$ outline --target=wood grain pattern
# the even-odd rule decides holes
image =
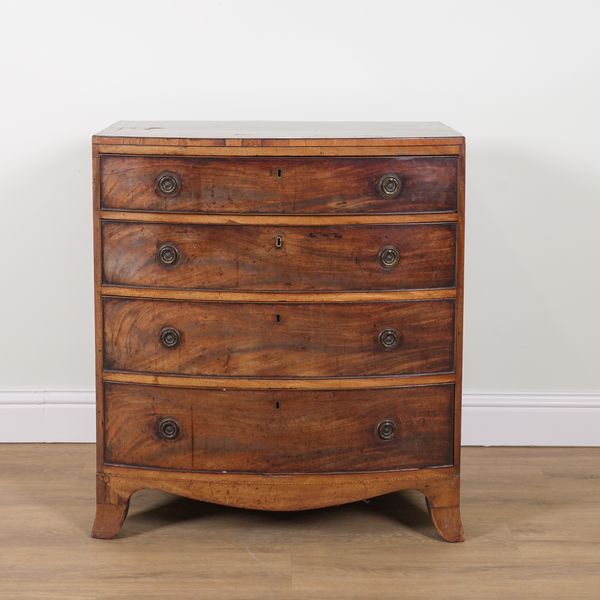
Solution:
[[[452,287],[455,283],[456,233],[454,224],[389,226],[324,226],[301,227],[290,226],[272,227],[267,226],[134,224],[130,223],[106,222],[102,225],[104,282],[111,285],[211,290],[280,291],[393,290]],[[399,252],[400,262],[390,268],[383,268],[378,253],[391,246]],[[159,259],[159,249],[165,245],[175,248],[178,254],[175,264],[165,264]]]
[[[244,390],[248,389],[259,390],[346,390],[384,388],[455,383],[456,378],[454,373],[449,373],[429,375],[415,375],[337,378],[296,378],[218,377],[206,377],[123,372],[104,371],[103,381],[119,383],[133,383],[147,385],[162,385],[186,388],[222,389]]]
[[[279,304],[201,303],[104,298],[104,366],[107,370],[196,375],[275,377],[336,377],[448,372],[453,370],[453,354],[454,302],[450,300],[370,303]],[[176,348],[164,348],[160,340],[160,332],[165,327],[174,327],[181,333],[181,342]],[[392,350],[383,350],[379,342],[379,332],[390,328],[397,331],[400,343]]]
[[[85,536],[93,511],[95,483],[94,444],[0,444],[1,487],[0,519],[4,551],[0,553],[0,595],[5,600],[155,600],[173,597],[175,585],[177,599],[244,600],[430,600],[442,596],[456,600],[598,600],[600,577],[596,550],[600,541],[600,509],[597,490],[600,479],[600,448],[463,448],[461,491],[467,543],[457,546],[442,545],[437,536],[420,493],[409,490],[325,509],[276,513],[228,508],[148,489],[160,476],[173,493],[185,492],[188,474],[108,467],[110,484],[122,494],[128,481],[140,491],[133,494],[129,514],[119,538],[105,543]],[[235,480],[238,491],[253,490],[257,498],[316,497],[315,484],[294,488],[282,484],[272,493],[270,480],[293,479],[289,477],[264,477],[225,475]],[[190,486],[195,493],[202,489],[228,500],[221,484],[209,485],[219,476],[195,474],[203,483]],[[341,494],[359,484],[339,483],[328,478],[327,500],[341,504],[330,492]],[[384,487],[378,476],[371,488],[363,483],[358,499]]]
[[[131,495],[127,493],[124,496],[117,493],[112,486],[109,485],[109,477],[101,473],[97,473],[96,479],[97,493],[96,515],[92,529],[92,537],[100,539],[112,539],[118,534],[128,513]]]
[[[452,465],[453,386],[424,386],[394,389],[334,391],[268,391],[198,390],[117,384],[105,384],[106,435],[105,462],[110,463],[209,471],[228,471],[266,473],[312,473],[385,470]],[[158,423],[165,418],[174,418],[181,426],[180,437],[172,440],[162,439],[158,433]],[[398,428],[390,440],[382,440],[377,433],[377,425],[385,420],[392,420]]]
[[[215,302],[219,301],[260,303],[269,302],[280,302],[284,303],[295,302],[313,303],[332,302],[352,302],[365,300],[365,291],[318,292],[230,291],[182,290],[178,289],[139,287],[131,287],[108,285],[102,285],[101,290],[103,296],[164,299],[169,300],[182,300]],[[456,298],[456,288],[440,288],[438,289],[426,289],[391,291],[368,291],[367,301],[376,302],[381,301],[451,299]]]
[[[219,213],[285,213],[292,214],[345,213],[407,213],[456,210],[457,192],[457,159],[453,157],[329,158],[227,158],[184,158],[101,155],[101,203],[103,208],[132,210]],[[156,179],[164,172],[173,172],[181,179],[181,189],[174,197],[164,197],[156,191]],[[396,174],[402,179],[402,192],[395,198],[382,197],[379,188],[380,178],[387,174]]]
[[[122,515],[124,505],[127,506],[133,493],[141,489],[154,488],[178,495],[225,505],[260,510],[280,511],[305,510],[363,500],[399,490],[412,489],[419,491],[425,496],[433,524],[441,538],[450,542],[465,541],[458,506],[460,491],[460,480],[457,469],[450,467],[412,469],[401,471],[376,471],[360,473],[274,475],[234,473],[210,473],[170,470],[165,470],[107,465],[103,478],[107,492],[105,498],[113,498],[115,505],[112,510],[98,510],[93,532],[102,532],[105,538],[116,537],[123,522]]]
[[[465,149],[463,144],[459,157],[458,176],[458,208],[457,239],[457,294],[455,306],[455,345],[454,349],[456,378],[454,412],[455,417],[454,438],[454,449],[457,468],[460,468],[460,462],[462,410],[463,352],[463,323],[464,301],[464,264],[465,242]]]
[[[146,156],[217,157],[344,157],[437,156],[458,156],[463,146],[462,141],[448,139],[448,144],[437,143],[433,140],[421,140],[417,145],[408,142],[391,144],[373,143],[366,141],[351,144],[330,142],[320,145],[313,143],[301,141],[299,145],[289,145],[284,142],[278,146],[272,143],[261,145],[252,144],[240,145],[216,145],[210,140],[197,140],[186,145],[186,140],[174,139],[120,138],[102,138],[105,143],[95,143],[94,148],[101,154]]]
[[[93,257],[94,263],[94,351],[96,410],[96,440],[97,444],[96,455],[97,473],[101,474],[103,469],[104,424],[103,395],[103,387],[102,383],[104,354],[103,341],[102,270],[102,240],[100,214],[100,159],[97,147],[92,146],[92,166],[93,178],[92,182],[93,200],[93,235],[94,253]],[[98,503],[102,500],[98,489]]]
[[[237,215],[230,214],[216,215],[185,213],[149,213],[120,210],[100,210],[100,220],[105,221],[160,223],[210,225],[208,224],[239,225],[307,226],[316,225],[326,226],[331,225],[397,225],[413,223],[429,224],[434,223],[454,223],[458,221],[457,213],[394,214],[385,214],[329,215]]]
[[[307,510],[373,498],[380,495],[404,489],[415,489],[438,504],[448,498],[452,505],[460,486],[460,479],[455,467],[444,467],[413,469],[398,471],[378,471],[347,473],[302,473],[274,475],[267,474],[195,472],[179,470],[164,470],[115,465],[106,465],[107,482],[119,498],[126,498],[139,489],[158,489],[183,496],[220,504],[256,510],[291,511]]]
[[[435,144],[452,142],[461,143],[464,139],[458,132],[439,122],[299,122],[253,121],[119,121],[94,136],[94,142],[99,143],[123,140],[129,143],[141,144],[162,142],[179,143],[186,146],[203,145],[235,146],[240,145],[322,145],[342,145],[346,143],[393,144],[405,142],[413,144]]]

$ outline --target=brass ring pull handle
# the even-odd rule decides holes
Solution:
[[[387,270],[391,269],[398,264],[400,258],[400,254],[397,248],[393,246],[386,246],[380,250],[378,257],[381,267]]]
[[[397,428],[396,423],[390,419],[386,419],[377,424],[376,430],[378,437],[382,440],[387,441],[392,439],[395,435]]]
[[[155,187],[157,192],[164,196],[171,197],[175,196],[181,190],[181,182],[180,178],[177,174],[170,172],[164,172],[157,177]]]
[[[400,341],[400,337],[398,333],[393,329],[386,329],[381,331],[379,335],[379,342],[381,346],[384,350],[390,350],[396,347]]]
[[[402,189],[402,182],[400,177],[396,174],[385,174],[379,181],[379,190],[381,195],[385,198],[391,199],[397,197],[401,193]]]
[[[160,333],[160,340],[163,345],[167,348],[174,348],[179,345],[181,338],[180,332],[176,329],[172,327],[164,327]]]
[[[176,246],[169,244],[163,244],[159,249],[157,255],[160,263],[165,266],[169,266],[173,265],[177,263],[179,258],[179,252]]]
[[[181,427],[178,421],[169,417],[167,417],[160,420],[158,424],[158,432],[159,436],[166,440],[173,440],[177,439],[180,435],[181,431]]]

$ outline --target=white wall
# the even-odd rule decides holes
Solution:
[[[465,441],[475,443],[600,443],[599,293],[600,157],[600,68],[599,3],[592,1],[454,1],[251,1],[228,2],[170,1],[36,2],[22,0],[0,4],[0,107],[2,118],[0,153],[0,275],[0,439],[88,439],[92,434],[93,353],[90,134],[119,119],[439,120],[465,133],[468,141],[468,224],[466,270],[465,361]]]

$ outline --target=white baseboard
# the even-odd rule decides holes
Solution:
[[[95,442],[95,394],[93,390],[41,390],[0,390],[0,442]]]
[[[600,393],[464,393],[463,398],[463,426],[462,445],[505,446],[600,446]]]
[[[465,393],[463,397],[463,445],[475,445],[496,446],[500,445],[551,446],[600,446],[600,393]],[[93,390],[0,390],[0,442],[95,442],[95,411]]]

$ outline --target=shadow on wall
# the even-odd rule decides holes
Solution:
[[[481,391],[528,391],[591,390],[600,388],[596,359],[596,341],[600,334],[600,324],[596,307],[600,284],[597,266],[600,255],[596,229],[600,218],[600,169],[587,169],[581,163],[558,156],[543,161],[539,154],[526,155],[517,147],[484,146],[474,143],[467,146],[467,229],[465,271],[465,389]]]
[[[3,258],[2,277],[5,288],[14,292],[2,298],[2,313],[11,317],[3,320],[4,337],[11,340],[10,352],[3,353],[0,369],[0,387],[38,388],[47,386],[66,388],[92,388],[94,368],[93,331],[93,279],[91,141],[83,140],[78,144],[47,149],[40,145],[18,148],[8,157],[7,167],[11,174],[4,188],[1,219]]]

